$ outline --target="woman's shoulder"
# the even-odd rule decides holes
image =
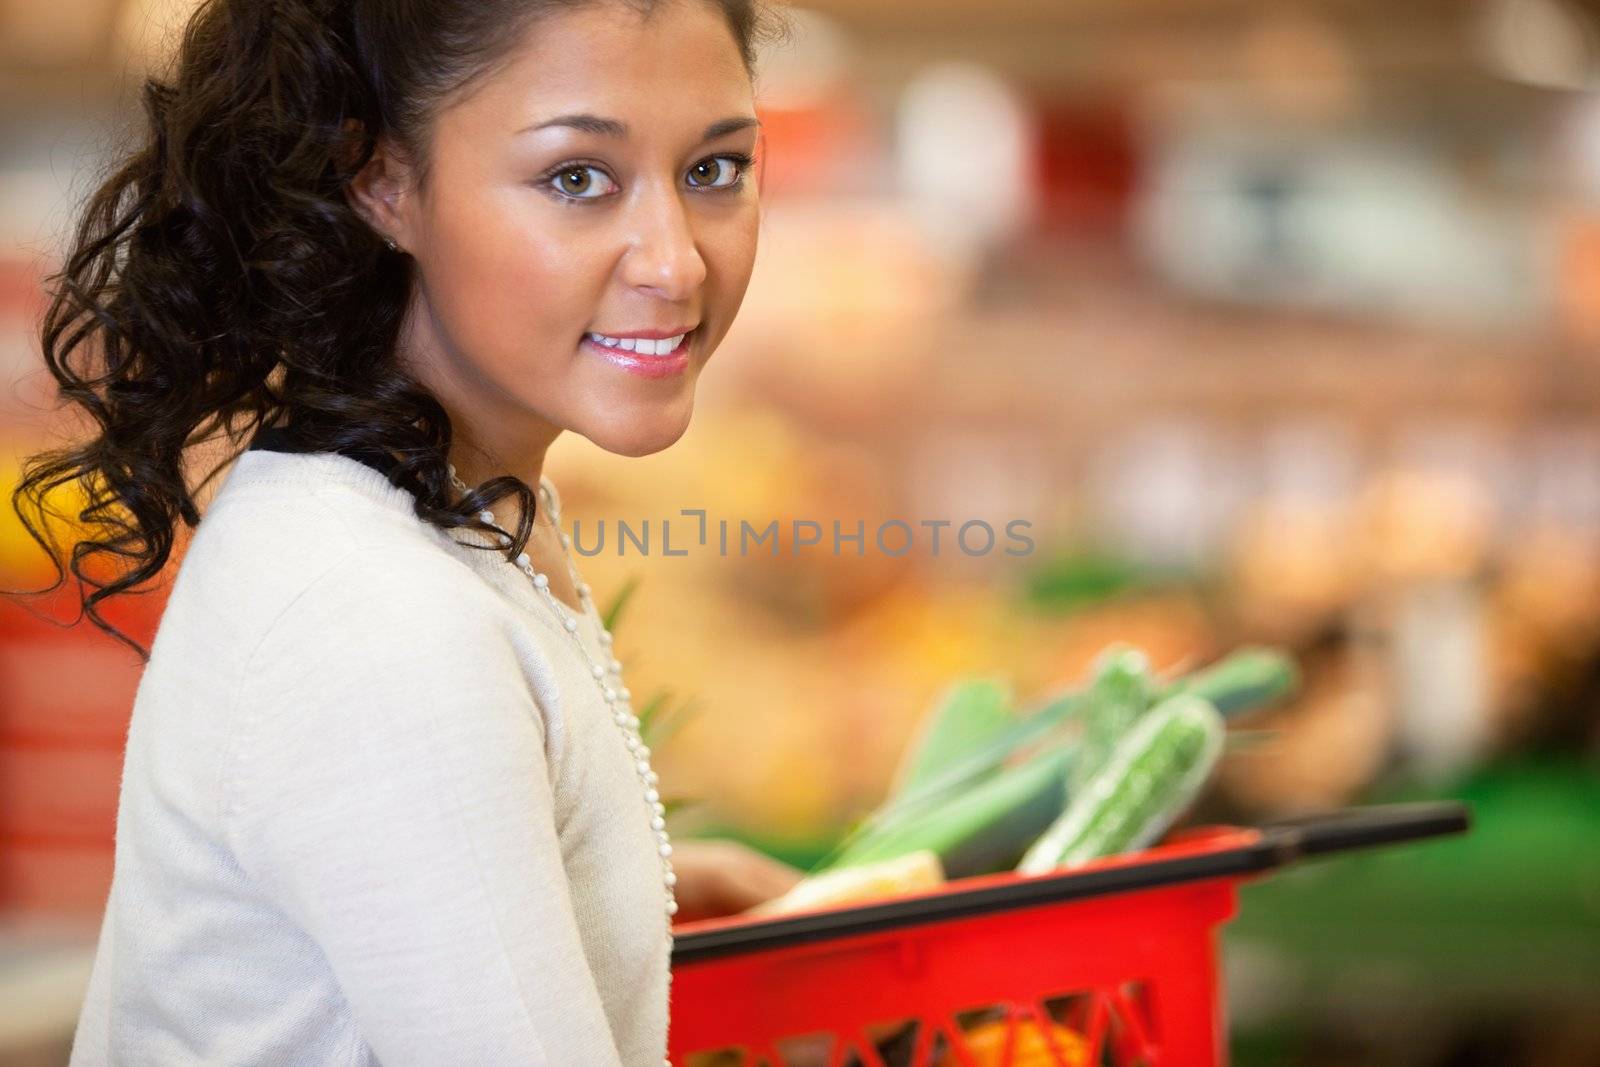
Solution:
[[[202,615],[225,613],[259,635],[305,599],[341,615],[348,626],[380,630],[401,620],[480,617],[497,611],[496,597],[443,542],[447,535],[413,514],[410,495],[352,459],[324,454],[245,453],[209,505],[180,565],[172,597]]]
[[[504,731],[534,728],[551,759],[559,758],[564,733],[560,678],[546,648],[513,609],[466,564],[431,542],[371,541],[327,560],[322,569],[297,575],[297,586],[274,593],[274,611],[254,616],[247,639],[237,645],[238,711],[245,723],[270,713],[277,731],[293,731],[297,723],[315,734],[330,716],[345,724],[370,724],[363,736],[391,738],[414,731],[459,738],[481,705],[492,705]]]

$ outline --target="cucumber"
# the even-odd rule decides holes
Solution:
[[[1023,874],[1036,874],[1117,853],[1143,848],[1154,842],[1189,805],[1206,782],[1221,751],[1224,729],[1222,716],[1212,703],[1191,693],[1181,693],[1162,702],[1141,718],[1117,745],[1110,759],[1069,804],[1058,820],[1031,846],[1016,869]]]
[[[1088,707],[1084,715],[1084,732],[1074,759],[1068,795],[1077,795],[1109,759],[1116,746],[1136,722],[1155,702],[1156,688],[1151,672],[1149,659],[1142,651],[1127,645],[1115,645],[1102,652],[1097,660],[1087,696]]]

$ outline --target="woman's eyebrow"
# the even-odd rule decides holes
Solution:
[[[586,113],[576,113],[563,115],[517,130],[517,135],[550,127],[562,126],[597,135],[626,138],[628,134],[628,126],[623,122]],[[758,118],[746,116],[736,116],[714,122],[706,128],[702,140],[712,140],[740,130],[762,125]]]

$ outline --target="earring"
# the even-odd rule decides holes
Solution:
[[[398,246],[392,237],[386,236],[383,239],[385,244],[390,251],[398,251]]]

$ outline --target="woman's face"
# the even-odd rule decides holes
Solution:
[[[758,134],[751,82],[723,15],[704,0],[666,0],[647,18],[621,3],[603,2],[542,19],[508,60],[436,114],[428,175],[421,188],[400,186],[388,232],[416,261],[417,286],[402,349],[414,372],[435,391],[467,436],[510,463],[569,429],[616,454],[642,456],[672,445],[689,425],[697,377],[735,318],[750,279],[760,217],[754,171],[740,158],[754,156]],[[688,332],[672,351],[658,355],[656,340]]]

